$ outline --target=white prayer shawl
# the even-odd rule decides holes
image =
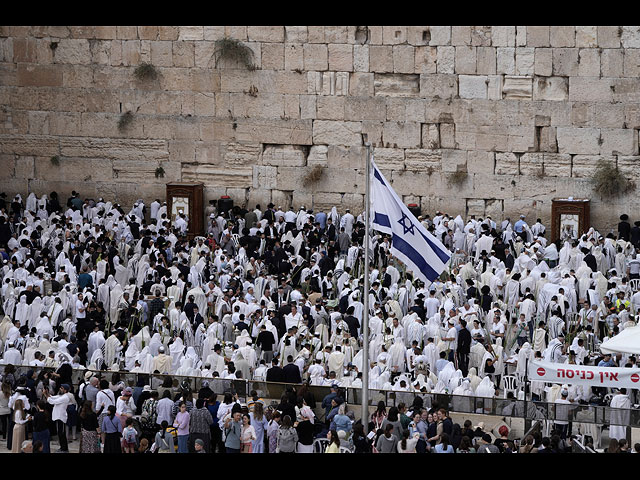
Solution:
[[[336,375],[336,380],[341,380],[344,375],[344,353],[337,351],[333,351],[329,356],[328,363],[329,371],[334,371]]]
[[[475,391],[475,395],[479,397],[489,398],[493,398],[495,395],[495,387],[493,383],[489,377],[484,377],[478,386]]]
[[[609,436],[618,440],[622,439],[626,439],[626,435],[627,427],[630,423],[630,410],[632,407],[630,399],[628,395],[619,393],[613,397],[610,404],[611,409],[611,418],[609,430]],[[619,425],[615,425],[616,422]]]
[[[88,344],[88,357],[90,360],[93,356],[95,351],[100,351],[105,344],[104,332],[100,331],[93,332],[89,335]]]
[[[135,361],[139,353],[137,345],[135,341],[131,341],[129,344],[125,353],[125,367],[129,372],[133,369],[135,365]]]
[[[401,339],[396,339],[394,343],[389,350],[389,360],[388,364],[390,369],[395,372],[405,372],[406,359],[405,357],[406,349]]]
[[[14,319],[19,321],[21,326],[26,325],[29,320],[29,305],[27,305],[26,300],[27,300],[25,295],[21,295],[19,302],[16,306],[15,312]]]
[[[169,348],[169,354],[172,359],[172,371],[176,371],[179,367],[181,361],[182,361],[184,349],[184,344],[181,338],[177,337],[174,341]]]
[[[122,345],[120,341],[115,335],[110,335],[107,339],[104,346],[104,361],[106,365],[112,365],[118,358],[122,348]]]
[[[48,334],[49,338],[54,338],[55,334],[53,329],[50,323],[48,318],[46,317],[41,317],[35,326],[36,330],[36,334],[41,337],[46,334]]]
[[[30,306],[30,313],[28,322],[29,330],[34,327],[35,327],[38,322],[40,318],[40,314],[42,313],[43,309],[43,303],[41,297],[36,297],[32,302]]]

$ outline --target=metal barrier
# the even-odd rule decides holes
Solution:
[[[422,393],[369,389],[369,407],[375,407],[381,400],[388,408],[404,402],[408,407],[414,404],[416,397],[420,397],[425,408],[443,408],[451,412],[491,415],[505,417],[524,418],[529,421],[565,421],[589,424],[608,425],[619,425],[640,428],[640,409],[620,409],[597,405],[585,404],[561,404],[509,399],[495,397],[491,398],[453,395],[440,393]],[[172,386],[177,390],[182,385],[186,383],[192,391],[199,391],[204,381],[208,381],[210,387],[216,394],[221,395],[227,392],[237,393],[241,402],[245,402],[250,396],[250,391],[255,390],[260,397],[279,402],[288,387],[299,388],[300,384],[292,384],[269,382],[172,375],[105,371],[95,371],[96,376],[111,381],[115,376],[127,386],[136,386],[141,377],[154,389],[159,388],[168,376],[172,378]],[[361,388],[344,388],[346,402],[351,405],[361,405],[362,392]],[[330,392],[330,386],[311,385],[309,389],[319,403]],[[76,389],[84,380],[84,375],[87,370],[78,369],[73,371],[72,380]],[[56,371],[52,369],[18,366],[16,370],[16,378],[30,370],[41,371]]]

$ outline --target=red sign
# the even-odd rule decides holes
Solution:
[[[556,383],[579,384],[592,386],[622,388],[637,388],[640,384],[640,371],[629,368],[607,367],[597,367],[582,365],[541,362],[534,361],[529,363],[529,375],[539,381]]]
[[[537,374],[540,376],[544,376],[546,372],[544,368],[540,367],[537,370]]]
[[[634,373],[635,374],[632,374],[630,378],[632,382],[636,383],[640,380],[640,376],[639,375]]]

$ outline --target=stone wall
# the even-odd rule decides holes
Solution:
[[[238,203],[330,207],[363,209],[365,138],[375,147],[376,161],[405,201],[419,203],[425,211],[443,210],[453,214],[491,214],[494,219],[525,213],[532,223],[537,215],[549,223],[551,198],[571,196],[592,198],[592,222],[602,229],[612,228],[623,211],[633,216],[640,206],[637,194],[602,200],[592,192],[590,177],[599,158],[611,160],[640,184],[638,133],[640,124],[640,27],[449,26],[267,26],[251,27],[163,26],[29,27],[0,27],[0,189],[10,195],[32,191],[39,195],[55,190],[64,196],[74,189],[84,196],[103,196],[127,204],[138,198],[164,198],[166,181],[204,181],[206,201],[227,193]],[[215,61],[216,40],[233,37],[252,49],[257,69],[249,70],[237,61]],[[133,70],[144,61],[155,66],[159,75],[155,80],[137,80]],[[304,180],[317,165],[323,169],[320,179],[310,184]],[[117,125],[125,112],[134,114],[124,130]],[[155,177],[158,166],[164,168],[165,177]]]

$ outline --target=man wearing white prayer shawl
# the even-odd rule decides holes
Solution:
[[[172,359],[170,355],[165,354],[165,347],[161,346],[158,350],[158,355],[154,358],[153,363],[153,371],[158,371],[162,374],[172,374],[173,370],[172,365]]]
[[[616,395],[614,395],[610,402],[611,414],[609,432],[609,437],[613,439],[619,440],[627,438],[627,427],[630,423],[630,410],[632,407],[630,399],[625,388],[621,388]]]
[[[36,329],[36,333],[38,336],[42,336],[47,333],[51,339],[55,336],[54,331],[51,325],[47,316],[46,315],[41,317],[35,327]]]
[[[172,371],[176,371],[179,367],[181,361],[184,356],[185,345],[183,341],[180,337],[176,337],[171,345],[169,345],[169,354],[172,360]]]
[[[118,361],[121,353],[122,347],[121,341],[117,338],[115,334],[113,334],[107,338],[104,347],[104,360],[106,365],[111,366],[114,362]]]

